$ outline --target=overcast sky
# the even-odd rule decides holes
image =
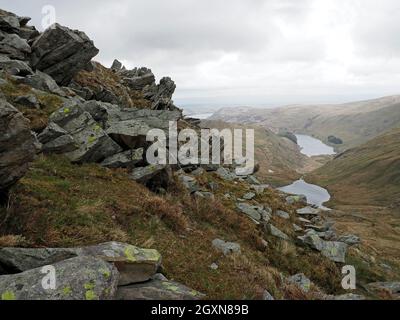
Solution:
[[[47,4],[55,6],[58,22],[69,27],[85,31],[94,41],[101,52],[95,59],[109,66],[116,57],[128,67],[149,66],[158,77],[169,75],[176,81],[178,88],[174,98],[178,104],[247,105],[281,105],[293,103],[316,103],[348,101],[400,93],[400,1],[396,0],[212,0],[68,0],[0,0],[0,7],[18,14],[31,16],[35,25],[41,30],[42,7]]]

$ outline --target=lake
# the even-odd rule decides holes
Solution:
[[[189,115],[189,117],[197,119],[203,120],[207,119],[213,115],[213,113],[202,113],[200,114],[195,114]]]
[[[327,190],[319,186],[311,184],[306,183],[303,179],[301,179],[285,187],[279,188],[279,190],[290,194],[301,195],[305,195],[307,198],[307,202],[320,208],[325,208],[323,205],[324,203],[329,201],[331,197]]]
[[[333,147],[331,147],[327,145],[321,141],[313,137],[306,135],[296,134],[297,139],[302,153],[310,157],[314,156],[325,155],[332,155],[336,154]]]

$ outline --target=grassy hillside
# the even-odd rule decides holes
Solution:
[[[257,123],[276,132],[283,129],[298,133],[308,134],[316,137],[329,144],[333,145],[337,150],[342,151],[362,144],[386,132],[391,129],[400,127],[400,96],[391,96],[378,99],[337,105],[331,105],[291,106],[274,109],[254,109],[244,108],[236,110],[230,110],[224,109],[215,114],[213,118],[228,121],[247,123]],[[342,140],[344,144],[331,144],[328,140],[328,136],[334,136]]]
[[[361,146],[347,151],[339,155],[332,161],[314,172],[310,177],[314,181],[326,187],[333,193],[336,203],[363,205],[374,205],[394,206],[399,205],[400,193],[400,129],[396,129],[390,132],[372,140]]]
[[[304,273],[328,293],[342,293],[340,286],[341,272],[334,263],[311,249],[297,246],[293,243],[279,240],[264,232],[245,215],[235,210],[235,202],[224,197],[227,192],[237,198],[249,191],[248,186],[240,182],[228,182],[208,173],[200,178],[201,188],[206,189],[210,182],[218,183],[218,189],[215,193],[215,200],[195,199],[182,189],[178,182],[168,195],[157,196],[142,186],[130,180],[125,170],[110,170],[94,165],[71,165],[67,159],[57,156],[40,156],[27,174],[12,190],[8,204],[0,209],[0,246],[57,247],[89,245],[107,241],[121,241],[147,248],[158,249],[163,257],[163,265],[166,276],[207,294],[208,299],[243,299],[260,298],[263,290],[268,289],[276,298],[297,299],[314,299],[314,293],[305,294],[296,287],[282,283],[281,275],[292,275],[299,272]],[[295,207],[288,206],[275,190],[271,189],[256,198],[257,202],[268,206],[275,210],[287,210],[295,218]],[[213,248],[211,242],[216,238],[237,242],[242,246],[242,254],[225,257]],[[295,220],[282,220],[274,215],[272,222],[290,236],[295,237],[292,224]],[[219,266],[218,270],[211,270],[210,265],[216,261]]]

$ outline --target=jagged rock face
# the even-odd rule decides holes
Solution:
[[[56,287],[54,291],[43,288],[42,281],[45,275],[41,272],[42,268],[33,269],[18,274],[10,275],[0,276],[0,288],[1,300],[108,300],[113,298],[117,289],[119,275],[117,269],[113,265],[108,263],[101,259],[88,256],[82,256],[62,261],[53,265],[55,269],[56,281]]]
[[[50,117],[50,121],[56,124],[71,135],[76,145],[76,149],[72,151],[62,150],[62,153],[66,155],[71,161],[80,163],[85,162],[98,162],[112,155],[122,152],[122,148],[115,142],[111,139],[101,127],[92,117],[89,113],[85,111],[79,106],[75,105],[75,106],[62,108],[54,113]]]
[[[32,46],[31,63],[33,67],[46,73],[53,77],[56,82],[60,85],[68,85],[77,72],[84,69],[86,70],[92,58],[97,55],[99,51],[85,33],[56,24],[49,28],[36,39]]]
[[[0,31],[0,53],[6,54],[8,56],[13,59],[25,60],[31,52],[31,48],[26,40],[21,38],[16,34],[10,34]]]
[[[33,161],[35,156],[38,151],[38,143],[36,138],[29,128],[29,121],[15,108],[4,100],[0,99],[0,192],[4,192],[22,177],[27,172],[30,162]]]
[[[4,55],[0,55],[0,70],[3,70],[12,75],[22,76],[22,77],[33,74],[33,72],[29,65],[27,63],[23,61],[10,59],[8,56]]]

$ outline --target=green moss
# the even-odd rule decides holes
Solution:
[[[85,296],[86,300],[97,300],[98,298],[94,291],[92,290],[88,290],[87,292],[86,290]]]
[[[7,290],[9,291],[5,291],[1,296],[1,300],[16,300],[15,294],[11,291]]]
[[[64,296],[68,296],[72,294],[72,290],[71,287],[67,286],[68,287],[64,287],[63,290],[63,294]]]

